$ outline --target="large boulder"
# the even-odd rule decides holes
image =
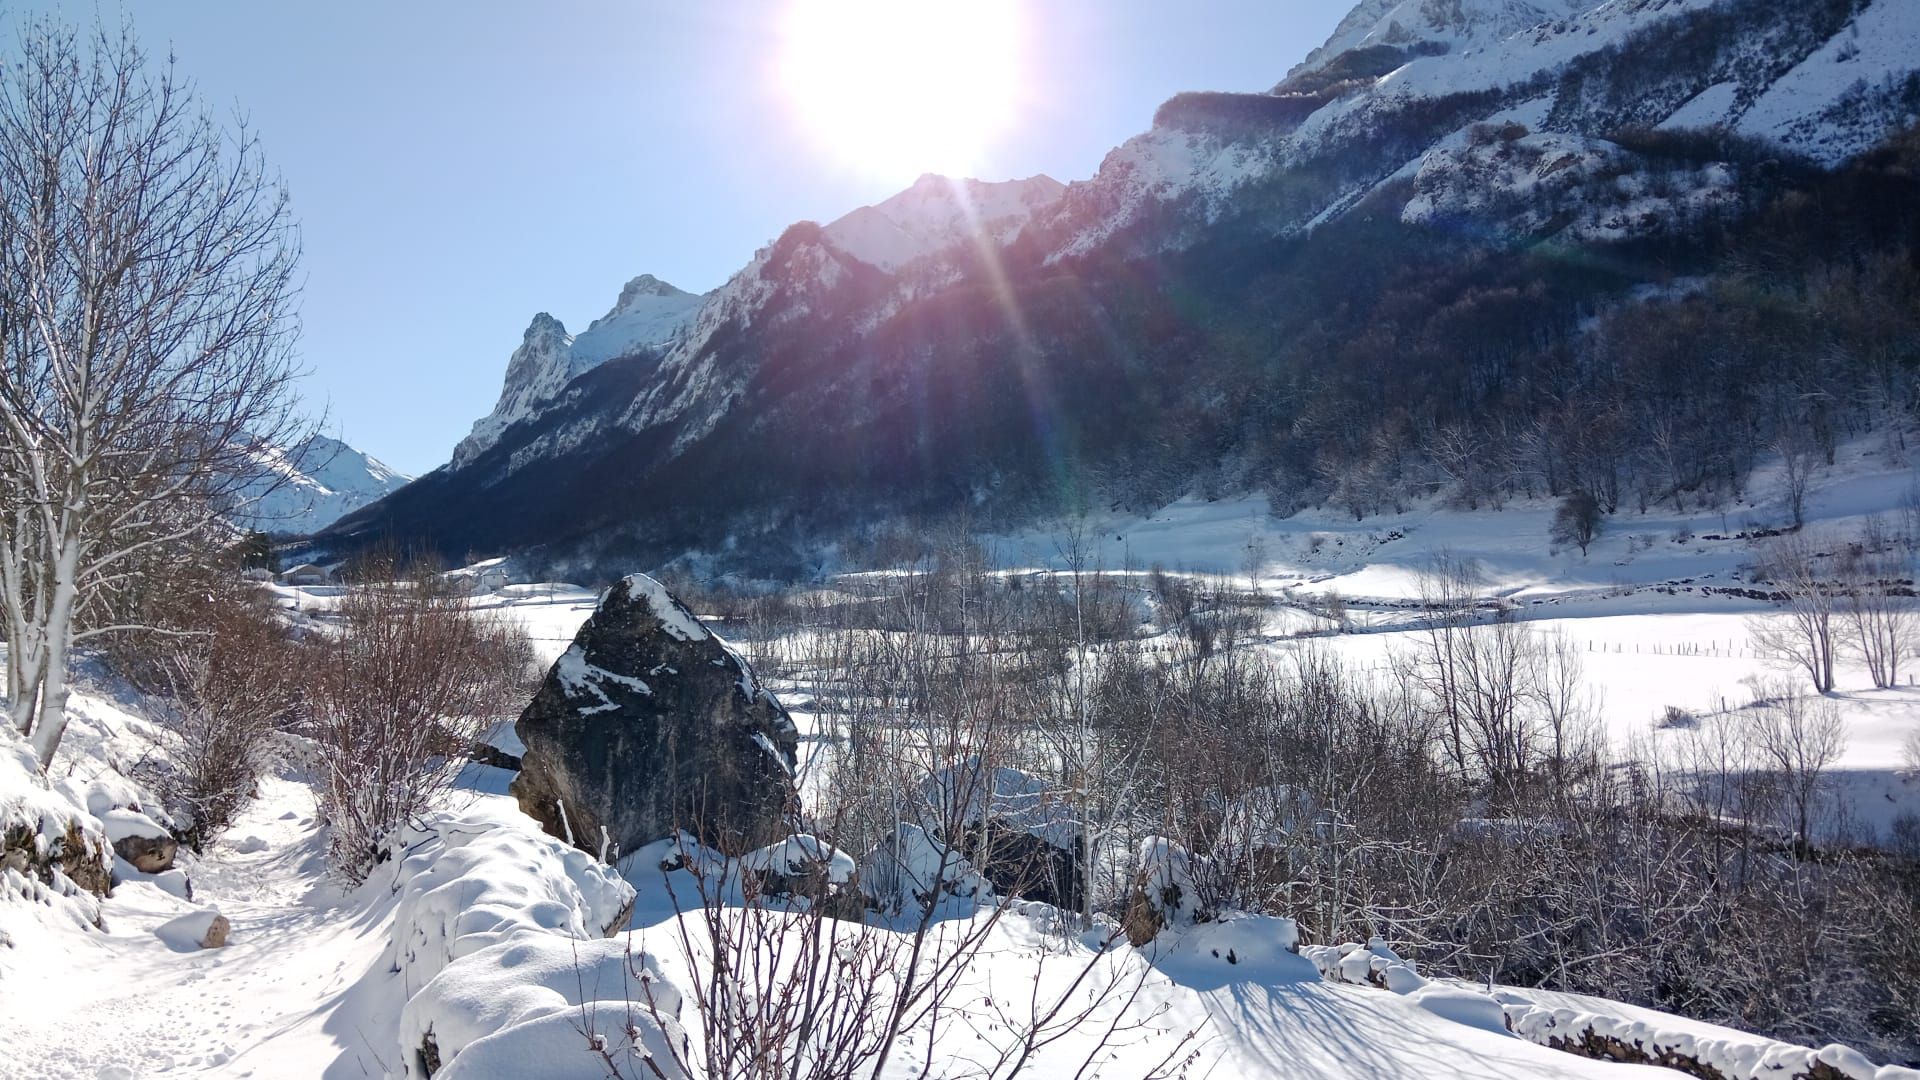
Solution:
[[[972,756],[923,781],[923,793],[946,841],[956,848],[999,894],[1050,904],[1066,910],[1080,910],[1084,894],[1085,842],[1079,818],[1065,800],[1065,792],[1037,777],[1009,767],[993,767]]]
[[[734,856],[787,838],[799,802],[794,776],[798,743],[795,725],[774,696],[760,686],[750,666],[654,579],[635,574],[615,584],[551,671],[514,728],[524,747],[519,774],[510,787],[523,809],[549,832],[591,852],[612,846],[627,852],[685,830],[706,845]]]

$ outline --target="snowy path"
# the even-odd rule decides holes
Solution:
[[[121,885],[103,907],[106,933],[61,928],[53,933],[15,934],[16,946],[0,962],[0,1076],[12,1080],[129,1080],[149,1076],[301,1077],[383,1075],[351,1019],[332,1010],[384,946],[384,921],[324,883],[310,790],[299,783],[268,778],[244,819],[194,867],[195,899],[192,905],[145,884]],[[233,924],[229,944],[223,949],[174,952],[153,933],[153,927],[195,906],[217,907]]]

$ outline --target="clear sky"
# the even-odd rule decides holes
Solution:
[[[291,191],[305,246],[302,342],[309,398],[346,440],[411,474],[434,468],[497,397],[507,358],[535,312],[550,311],[576,333],[610,307],[626,279],[646,271],[694,292],[715,288],[793,220],[829,220],[906,187],[919,172],[960,167],[985,180],[1049,174],[1065,182],[1090,176],[1107,150],[1146,127],[1156,105],[1180,89],[1265,90],[1331,31],[1352,0],[1002,0],[1013,22],[979,33],[985,99],[1008,114],[970,136],[959,154],[930,136],[877,148],[866,128],[823,126],[795,104],[794,49],[831,47],[796,31],[796,4],[830,5],[841,0],[538,0],[336,0],[324,3],[271,0],[0,0],[0,15],[55,9],[76,20],[127,15],[152,53],[173,52],[206,101],[246,112]],[[865,64],[861,42],[813,66],[848,73],[841,88],[887,100],[889,81],[920,69],[918,57]],[[972,10],[965,0],[931,0],[947,13]]]

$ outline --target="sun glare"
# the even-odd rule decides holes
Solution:
[[[910,179],[925,171],[963,175],[976,169],[992,143],[1014,119],[1020,80],[1019,61],[1024,29],[1017,0],[790,0],[780,73],[783,92],[809,136],[846,168],[891,179]]]

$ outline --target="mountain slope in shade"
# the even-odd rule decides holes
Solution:
[[[263,470],[271,479],[263,479],[241,493],[241,508],[232,517],[237,525],[277,534],[309,534],[323,529],[343,516],[399,490],[414,479],[339,440],[317,434],[292,449],[270,449],[260,453]]]

